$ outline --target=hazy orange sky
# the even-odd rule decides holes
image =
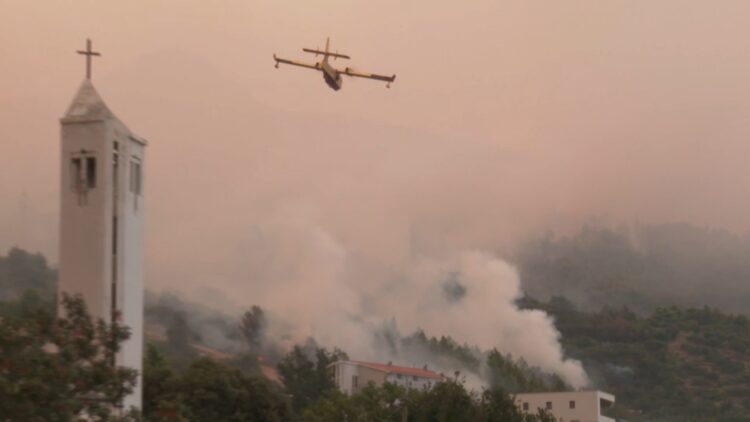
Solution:
[[[369,262],[357,267],[362,272],[375,263],[389,267],[415,254],[437,256],[452,248],[498,249],[530,231],[563,230],[591,220],[612,223],[685,221],[747,233],[750,226],[750,142],[750,2],[745,0],[491,1],[222,0],[39,1],[0,0],[0,253],[15,244],[57,258],[59,119],[84,76],[84,60],[75,53],[89,36],[103,56],[94,62],[94,84],[110,107],[131,129],[150,140],[146,167],[148,284],[165,287],[220,285],[241,292],[250,278],[263,277],[263,259],[296,259],[297,227],[322,227],[353,256]],[[329,35],[336,50],[351,55],[353,68],[398,76],[392,88],[367,80],[345,80],[341,92],[330,91],[317,72],[287,67],[274,70],[272,54],[307,60],[300,48],[322,46]]]

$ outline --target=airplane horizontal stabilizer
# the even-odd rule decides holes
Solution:
[[[316,49],[313,49],[303,48],[303,51],[308,53],[312,53],[318,55],[322,55],[330,57],[340,58],[347,59],[351,59],[351,57],[347,55],[336,53],[328,52]]]

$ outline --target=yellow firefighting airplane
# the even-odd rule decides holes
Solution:
[[[373,79],[387,82],[386,87],[390,88],[390,84],[395,80],[396,75],[390,76],[386,76],[374,74],[357,72],[349,67],[342,69],[337,69],[329,64],[328,57],[347,59],[351,58],[347,55],[329,52],[329,39],[327,39],[325,51],[314,49],[303,48],[303,52],[313,53],[317,56],[322,55],[324,56],[322,61],[312,64],[279,58],[274,53],[273,57],[276,62],[275,67],[278,68],[280,63],[304,67],[322,71],[325,82],[335,91],[341,89],[343,81],[341,75]]]

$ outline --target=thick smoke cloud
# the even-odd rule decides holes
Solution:
[[[352,254],[332,236],[321,228],[298,226],[277,227],[267,246],[275,254],[262,269],[268,284],[255,297],[270,313],[274,322],[266,334],[269,339],[284,339],[287,348],[313,337],[323,346],[344,348],[353,358],[387,361],[403,358],[374,341],[375,336],[389,320],[406,333],[421,329],[429,333],[450,336],[459,341],[487,350],[494,348],[522,358],[546,372],[558,374],[575,387],[583,387],[588,380],[579,362],[563,359],[558,339],[559,335],[549,317],[541,311],[519,310],[514,303],[521,293],[517,271],[505,262],[483,252],[467,251],[443,258],[417,257],[404,263],[401,267],[363,273]],[[425,352],[420,362],[400,362],[404,364],[435,365],[434,357]],[[452,285],[451,292],[461,291],[460,295],[446,295],[446,280]]]

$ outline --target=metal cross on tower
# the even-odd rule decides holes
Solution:
[[[90,80],[91,78],[91,60],[92,56],[102,56],[99,52],[92,51],[92,44],[90,39],[87,39],[87,46],[85,51],[78,50],[77,53],[83,55],[87,56],[86,59],[86,78]]]

